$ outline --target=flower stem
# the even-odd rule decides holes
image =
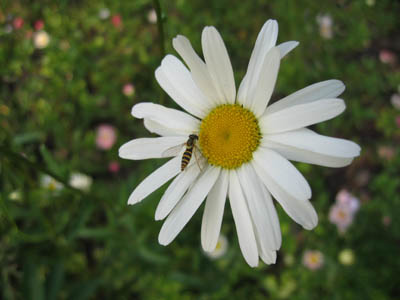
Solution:
[[[153,0],[153,4],[156,12],[157,18],[157,23],[159,38],[159,44],[160,48],[161,56],[164,57],[166,53],[165,50],[165,41],[164,32],[162,11],[161,7],[160,2],[159,0]]]
[[[63,178],[55,173],[49,170],[42,165],[34,162],[30,160],[21,154],[14,152],[11,150],[3,146],[0,146],[0,152],[3,154],[16,161],[19,161],[24,164],[30,167],[31,169],[39,171],[48,175],[52,177],[56,180],[63,184],[64,186],[65,187],[72,191],[81,195],[87,195],[87,194],[79,189],[76,188],[71,186],[68,182],[68,181]]]
[[[154,9],[155,9],[157,17],[157,23],[159,38],[159,45],[162,59],[166,54],[165,45],[164,27],[163,25],[164,21],[163,19],[161,6],[159,0],[153,0]],[[161,91],[160,100],[160,104],[163,105],[165,100],[165,93]]]

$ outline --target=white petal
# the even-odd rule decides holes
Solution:
[[[188,167],[178,175],[169,186],[162,197],[157,207],[155,214],[155,220],[161,220],[165,218],[171,211],[183,196],[188,189],[192,184],[199,174],[200,170],[197,166],[193,165]]]
[[[267,113],[262,116],[259,124],[263,133],[266,134],[271,134],[283,132],[297,129],[318,123],[334,118],[345,110],[345,104],[343,100],[339,99],[325,99],[309,103],[292,106],[273,113]]]
[[[209,165],[207,168],[200,176],[193,186],[175,207],[164,223],[159,234],[159,244],[166,245],[172,242],[194,214],[201,204],[215,183],[220,173],[220,169]]]
[[[187,135],[198,132],[200,125],[200,121],[186,113],[181,111],[164,107],[164,106],[152,103],[140,103],[135,105],[132,109],[132,115],[137,118],[141,119],[143,118],[148,119],[159,124],[168,129],[168,131],[177,133],[176,135]]]
[[[342,94],[345,89],[345,85],[341,81],[337,80],[328,80],[313,84],[294,93],[274,103],[267,108],[266,113],[268,114],[296,105],[303,104],[311,102],[322,99],[328,99],[335,98]]]
[[[272,202],[271,196],[267,192],[265,195],[262,185],[250,164],[243,165],[237,172],[242,189],[245,195],[250,214],[252,218],[257,239],[261,249],[260,253],[269,250],[278,250],[280,247],[281,237],[275,236],[274,227],[279,226],[279,224],[274,224],[272,223],[278,219],[271,219],[269,210],[271,207],[267,205],[268,202]],[[272,214],[276,213],[275,208],[272,208]]]
[[[202,43],[203,53],[209,73],[213,81],[219,95],[223,96],[224,103],[229,103],[234,104],[236,96],[236,91],[232,66],[224,42],[215,27],[209,26],[203,29],[202,36]]]
[[[187,140],[187,137],[181,136],[177,137],[169,137],[147,138],[141,138],[130,141],[122,145],[119,149],[119,157],[126,159],[139,160],[153,158],[163,158],[163,152],[169,148],[183,143]]]
[[[299,43],[298,41],[289,41],[287,42],[282,43],[278,45],[277,46],[278,50],[279,49],[281,57],[281,59],[294,49],[296,47],[300,44]]]
[[[261,184],[262,188],[263,192],[263,195],[266,195],[266,200],[267,210],[269,214],[269,217],[271,221],[272,228],[274,233],[275,239],[277,239],[278,247],[279,248],[281,247],[282,239],[282,237],[280,225],[276,209],[269,191],[267,189],[264,184]],[[260,183],[263,183],[262,182],[259,177],[258,179]],[[254,170],[254,166],[251,166],[253,170]]]
[[[178,132],[177,130],[171,129],[151,119],[147,118],[145,118],[143,122],[145,127],[149,132],[154,133],[161,136],[173,136],[182,135],[187,137],[190,133],[186,130],[187,131],[183,130]]]
[[[254,159],[254,166],[257,173],[261,180],[265,183],[264,178],[262,177],[267,177],[272,180],[294,198],[302,200],[306,200],[311,198],[311,189],[307,181],[297,169],[285,158],[274,151],[261,147],[253,153]]]
[[[249,89],[248,95],[251,99],[247,99],[247,103],[250,103],[250,110],[258,117],[262,115],[265,111],[265,109],[270,99],[274,89],[277,77],[280,64],[280,51],[275,47],[270,50],[265,58],[262,68],[256,82],[249,83],[251,91]]]
[[[209,193],[207,198],[203,215],[201,233],[201,240],[204,251],[213,251],[217,244],[222,222],[224,210],[225,203],[227,195],[228,185],[228,179],[229,173],[226,171],[222,171],[218,179],[213,187]]]
[[[128,200],[128,204],[132,205],[137,203],[141,201],[168,181],[175,176],[180,172],[180,167],[181,157],[175,157],[156,170],[143,180],[135,189],[130,196]]]
[[[260,256],[264,263],[269,265],[270,264],[275,264],[276,262],[277,255],[276,251],[269,250],[269,251],[264,252],[260,254]]]
[[[265,136],[264,139],[306,150],[323,154],[328,155],[342,157],[355,157],[359,155],[361,148],[354,142],[342,139],[320,135],[309,129],[303,128],[298,130],[288,132]]]
[[[251,218],[248,210],[244,196],[241,189],[239,180],[235,171],[233,169],[230,173],[229,184],[229,198],[232,212],[238,236],[239,241],[239,245],[243,255],[247,263],[252,267],[256,267],[258,264],[258,253],[257,244]]]
[[[279,153],[283,156],[289,160],[301,162],[323,166],[335,168],[343,167],[351,164],[354,158],[347,158],[330,156],[324,155],[317,153],[313,153],[305,150],[294,148],[276,143],[272,142],[265,142],[262,146],[271,149]]]
[[[268,20],[263,26],[258,36],[253,50],[250,59],[248,67],[246,74],[241,83],[239,88],[238,95],[238,99],[239,103],[247,107],[248,105],[247,101],[251,101],[250,94],[253,94],[252,89],[254,89],[254,82],[259,82],[258,78],[263,67],[264,61],[267,54],[275,45],[276,43],[278,32],[278,23],[274,20]]]
[[[331,167],[342,167],[348,165],[352,161],[354,157],[359,156],[361,148],[356,143],[347,140],[320,135],[308,129],[304,128],[303,129],[265,136],[262,141],[262,146],[275,150],[280,153],[285,157],[291,160],[316,164]]]
[[[188,66],[191,71],[192,77],[195,83],[206,96],[215,104],[219,104],[221,99],[223,99],[222,95],[218,95],[217,90],[216,90],[212,79],[204,62],[197,54],[194,50],[189,40],[183,36],[179,35],[173,39],[173,47],[179,54],[183,59]]]
[[[265,176],[260,170],[257,165],[253,161],[253,166],[257,173],[262,179],[264,183],[268,189],[274,197],[280,204],[288,215],[296,222],[304,227],[305,229],[310,230],[316,226],[318,222],[318,217],[315,210],[309,201],[299,200],[295,198],[290,195],[283,189],[272,180],[269,176]]]
[[[157,80],[160,85],[175,102],[188,112],[202,119],[208,112],[211,109],[210,102],[200,90],[194,82],[190,73],[181,61],[172,55],[167,55],[162,61],[161,66],[156,70],[155,75]]]

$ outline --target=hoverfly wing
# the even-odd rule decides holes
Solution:
[[[201,172],[203,169],[202,165],[204,165],[204,158],[202,154],[201,153],[200,148],[199,150],[198,146],[194,145],[194,147],[193,151],[195,160],[198,168],[199,168]]]
[[[161,156],[164,157],[169,157],[176,156],[182,151],[183,147],[186,143],[183,143],[176,146],[171,147],[162,152]]]

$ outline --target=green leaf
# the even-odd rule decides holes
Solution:
[[[112,228],[104,227],[99,227],[97,228],[83,228],[78,231],[77,234],[78,237],[84,238],[103,239],[111,236],[114,235],[114,230],[113,232]]]
[[[95,280],[90,280],[85,282],[79,283],[81,284],[76,285],[68,299],[81,300],[89,299],[95,292],[99,285],[100,285],[101,281],[100,279],[93,279]]]
[[[40,146],[40,151],[48,169],[58,175],[64,177],[65,173],[59,162],[58,162],[53,158],[52,154],[48,150],[44,144],[43,144],[41,145]]]
[[[39,131],[31,131],[33,132],[28,132],[16,135],[13,139],[13,143],[18,146],[22,146],[22,145],[36,142],[41,141],[42,141],[44,137],[44,133]]]
[[[51,271],[47,284],[48,284],[47,291],[47,300],[54,300],[58,299],[57,296],[58,296],[64,281],[64,265],[62,261],[58,261],[54,266]]]
[[[40,300],[45,299],[43,282],[40,278],[40,275],[38,265],[34,261],[33,257],[29,257],[25,263],[23,269],[23,299]]]
[[[94,209],[92,205],[88,204],[88,202],[84,202],[87,203],[80,210],[78,214],[70,223],[70,227],[69,231],[67,235],[67,238],[71,240],[77,236],[79,231],[82,230],[92,214],[93,210]]]

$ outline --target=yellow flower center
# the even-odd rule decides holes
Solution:
[[[315,264],[319,263],[320,259],[319,255],[317,254],[312,254],[310,258],[311,263]]]
[[[237,104],[226,104],[217,107],[210,112],[201,122],[199,137],[199,145],[204,156],[211,165],[219,166],[226,169],[234,169],[251,160],[253,152],[255,151],[260,143],[261,135],[257,120],[253,113],[247,109]]]
[[[56,182],[55,181],[51,181],[48,185],[48,189],[51,191],[55,191],[57,187],[56,184]]]

